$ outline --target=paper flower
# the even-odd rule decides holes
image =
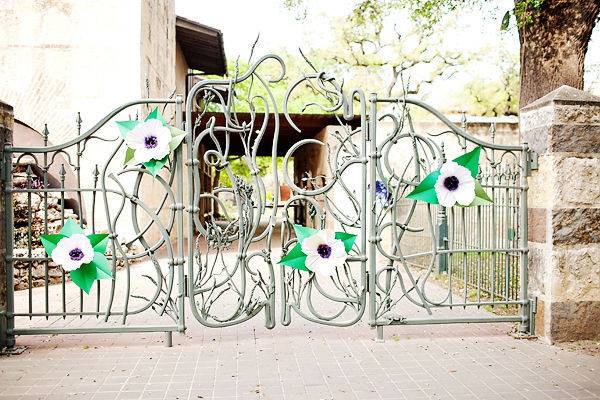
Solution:
[[[301,245],[302,251],[306,256],[305,266],[311,271],[327,276],[331,276],[336,268],[343,265],[347,257],[344,244],[341,240],[335,238],[335,232],[328,230],[322,230],[305,239]]]
[[[79,268],[83,264],[91,262],[94,256],[94,251],[90,241],[84,234],[75,234],[74,235],[60,239],[55,248],[51,254],[52,260],[57,264],[61,265],[64,270],[68,272]]]
[[[455,162],[451,161],[443,164],[439,171],[440,173],[434,186],[435,191],[438,199],[439,204],[445,207],[451,207],[458,203],[463,206],[467,206],[471,204],[475,197],[475,181],[467,168],[461,166]]]
[[[457,203],[462,206],[471,206],[492,204],[493,202],[485,192],[479,182],[475,179],[478,173],[479,165],[480,147],[476,147],[475,149],[449,162],[444,163],[440,169],[432,172],[425,177],[413,191],[406,196],[408,199],[419,200],[432,204],[439,204],[445,207],[451,207]]]
[[[379,180],[376,180],[375,186],[376,190],[376,198],[384,205],[388,205],[390,202],[391,198],[391,194],[388,189],[385,183]]]
[[[65,271],[68,272],[71,279],[75,284],[88,294],[92,286],[93,282],[99,279],[112,279],[112,273],[109,267],[107,259],[105,255],[108,238],[108,234],[97,234],[85,235],[83,230],[73,219],[68,219],[64,224],[59,234],[41,235],[41,241],[47,254],[56,263],[62,266]]]
[[[161,160],[170,153],[169,144],[171,140],[171,134],[169,129],[163,126],[159,120],[155,119],[151,119],[139,124],[126,135],[125,142],[128,147],[134,150],[134,159],[136,163],[145,163],[154,160]]]
[[[132,120],[116,122],[127,147],[124,164],[143,164],[154,177],[166,163],[168,159],[169,154],[177,148],[185,138],[186,132],[168,125],[156,107],[146,118],[144,121]]]
[[[319,230],[298,225],[294,225],[294,228],[298,242],[287,254],[282,257],[279,263],[299,270],[310,271],[326,276],[331,276],[335,273],[335,269],[345,263],[348,254],[351,250],[357,236],[344,232],[335,232],[328,230]]]

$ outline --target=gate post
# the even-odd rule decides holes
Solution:
[[[600,224],[600,140],[600,98],[568,86],[562,86],[522,109],[520,115],[520,128],[522,138],[539,157],[529,180],[528,210],[529,242],[529,294],[537,297],[535,321],[536,334],[545,337],[548,342],[555,342],[587,339],[594,340],[600,338]]]
[[[12,185],[12,157],[11,153],[4,152],[5,147],[12,145],[12,137],[14,121],[13,110],[11,106],[0,101],[0,149],[2,153],[2,160],[0,160],[0,349],[14,347],[15,341],[12,332],[14,327],[13,306],[13,296],[12,247],[12,195],[9,191]]]

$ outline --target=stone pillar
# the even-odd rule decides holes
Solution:
[[[530,295],[538,298],[536,321],[536,335],[545,337],[550,342],[600,338],[600,98],[568,86],[562,86],[521,110],[520,125],[522,139],[538,156],[538,170],[533,169],[529,184],[528,208],[529,222],[529,283]]]
[[[14,346],[14,339],[8,338],[6,333],[8,324],[6,316],[8,309],[8,293],[13,291],[8,289],[7,282],[6,248],[7,240],[12,240],[12,238],[7,238],[5,234],[5,184],[8,177],[10,180],[10,171],[6,171],[4,167],[4,156],[0,157],[0,350],[6,347],[10,347]],[[0,149],[4,149],[5,143],[12,143],[12,135],[14,122],[13,107],[0,101]]]

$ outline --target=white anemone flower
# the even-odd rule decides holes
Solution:
[[[157,119],[149,119],[149,120],[138,124],[135,128],[130,131],[125,138],[126,145],[136,151],[135,152],[134,158],[137,163],[144,163],[153,160],[161,160],[170,153],[169,144],[172,138],[170,130],[166,127]]]
[[[475,181],[468,169],[452,161],[443,164],[440,170],[440,174],[434,186],[439,204],[445,207],[452,207],[457,203],[463,206],[467,206],[471,204],[475,198]]]
[[[347,257],[344,244],[341,240],[335,238],[335,232],[328,230],[321,230],[304,240],[301,246],[302,252],[307,255],[305,266],[311,271],[327,276],[331,276],[335,273],[335,268],[343,265]]]
[[[73,234],[72,236],[62,238],[57,244],[51,255],[52,259],[56,264],[61,265],[66,272],[78,269],[83,264],[91,262],[94,257],[94,251],[89,239],[84,234]]]

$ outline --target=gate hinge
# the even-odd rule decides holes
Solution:
[[[184,275],[184,297],[189,297],[188,282],[188,275]]]
[[[531,176],[531,171],[540,169],[539,168],[538,154],[534,151],[530,149],[527,152],[528,166],[526,173],[527,171],[527,176]]]

